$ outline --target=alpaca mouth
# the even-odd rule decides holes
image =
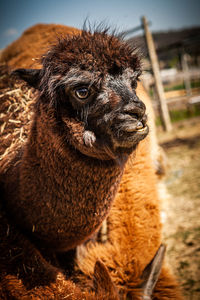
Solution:
[[[142,140],[146,137],[149,131],[149,127],[146,125],[142,128],[137,129],[133,127],[131,130],[130,126],[128,130],[121,133],[115,141],[118,147],[125,147],[130,148],[136,145]]]
[[[144,133],[148,130],[148,126],[142,121],[135,121],[134,119],[134,122],[129,122],[127,123],[126,121],[125,125],[122,125],[123,130],[126,132],[136,132],[140,133],[138,132]]]
[[[137,145],[140,141],[146,137],[149,131],[149,127],[146,123],[146,116],[145,116],[140,120],[139,120],[134,117],[130,115],[126,115],[123,120],[119,123],[114,124],[112,128],[112,137],[113,145],[117,148],[124,148],[124,149],[128,148],[132,148]]]
[[[136,128],[130,128],[126,131],[128,132],[132,133],[130,132],[141,134],[147,134],[149,129],[148,130],[148,126],[146,125],[144,126],[143,127],[138,129],[139,128],[134,129]]]
[[[148,129],[148,128],[147,124],[146,126],[140,129],[137,129],[137,132],[141,132],[145,133]]]
[[[149,132],[149,128],[147,124],[146,125],[147,119],[146,114],[140,115],[128,112],[118,112],[117,114],[113,114],[110,118],[104,118],[100,119],[100,123],[98,127],[96,127],[95,121],[91,120],[87,127],[85,127],[81,135],[83,142],[83,146],[80,141],[80,149],[80,151],[86,155],[104,159],[106,153],[106,157],[115,159],[119,154],[129,154],[135,149],[139,142],[145,138]],[[77,138],[77,133],[75,135]],[[76,149],[78,143],[76,144]]]

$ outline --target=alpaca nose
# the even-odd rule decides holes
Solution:
[[[135,91],[129,92],[131,91],[126,91],[125,97],[126,97],[125,103],[126,103],[124,107],[124,112],[139,120],[141,120],[145,114],[146,108],[145,104],[138,98]]]
[[[139,100],[135,101],[130,101],[132,102],[124,106],[124,113],[125,113],[131,116],[136,119],[141,120],[142,120],[145,115],[146,108],[143,102],[141,101],[137,98]]]

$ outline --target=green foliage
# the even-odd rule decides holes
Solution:
[[[170,68],[176,68],[179,63],[179,57],[178,56],[174,56],[169,62],[168,64]]]
[[[195,81],[191,83],[191,87],[194,88],[199,88],[200,86],[200,81]]]
[[[165,92],[170,91],[180,90],[185,89],[185,87],[184,83],[176,85],[169,87],[165,87],[164,90]],[[191,88],[199,88],[200,86],[200,81],[192,81],[191,84]]]
[[[192,111],[191,109],[190,111],[185,109],[183,110],[173,110],[169,112],[170,114],[170,118],[172,122],[172,123],[186,119],[192,118],[193,117],[200,116],[200,106],[196,106],[198,105],[192,107]],[[159,126],[162,124],[160,117],[158,116],[156,119],[156,125]]]

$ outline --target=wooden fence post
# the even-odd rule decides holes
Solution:
[[[192,95],[191,86],[190,78],[189,73],[188,60],[188,56],[184,51],[183,49],[182,51],[181,58],[181,62],[182,68],[184,75],[184,83],[187,95],[187,96],[191,96]]]
[[[172,126],[166,101],[165,98],[164,91],[160,74],[160,72],[157,55],[156,52],[152,35],[148,27],[148,24],[145,16],[143,16],[142,19],[143,26],[145,33],[146,40],[150,58],[154,76],[156,89],[157,91],[159,101],[161,116],[161,117],[165,131],[170,131],[172,130]]]

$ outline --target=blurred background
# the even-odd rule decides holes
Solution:
[[[200,299],[200,0],[166,0],[122,0],[99,1],[61,0],[54,1],[48,0],[8,0],[0,2],[0,47],[1,51],[20,36],[29,27],[39,23],[67,25],[81,29],[86,19],[92,24],[103,22],[112,29],[116,28],[118,33],[122,35],[130,44],[139,48],[143,57],[143,69],[142,82],[151,98],[156,118],[157,137],[163,150],[162,156],[163,166],[159,174],[159,189],[162,202],[162,216],[164,240],[167,246],[167,258],[182,286],[186,299]]]

